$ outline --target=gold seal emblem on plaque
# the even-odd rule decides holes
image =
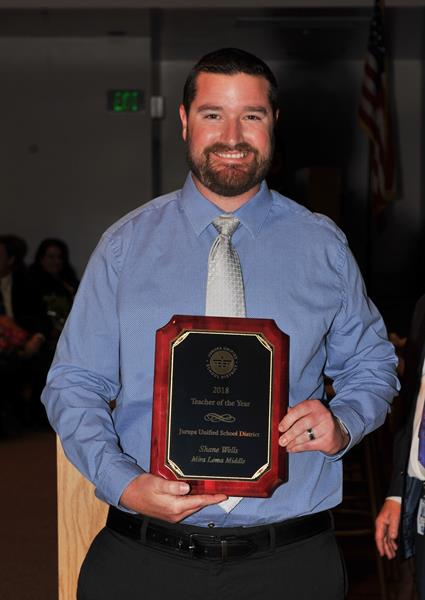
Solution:
[[[232,349],[225,347],[217,347],[210,351],[208,355],[207,366],[208,371],[216,378],[227,378],[234,374],[237,368],[237,355]]]

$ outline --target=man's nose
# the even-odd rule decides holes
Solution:
[[[222,141],[227,144],[233,146],[243,141],[241,122],[237,119],[229,119],[225,122],[222,134]]]

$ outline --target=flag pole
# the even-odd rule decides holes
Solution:
[[[372,259],[376,221],[390,201],[394,198],[396,185],[395,178],[395,164],[391,115],[388,88],[388,76],[387,51],[384,24],[385,8],[384,0],[374,0],[370,24],[367,51],[364,66],[361,94],[358,112],[359,124],[369,140],[368,197],[367,201],[368,221],[366,245],[367,257],[365,279],[369,287],[372,283]]]

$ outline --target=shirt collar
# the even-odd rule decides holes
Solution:
[[[182,189],[182,206],[197,236],[199,236],[219,214],[224,214],[222,210],[202,195],[194,184],[191,173],[189,173]],[[247,229],[253,237],[257,236],[271,208],[272,202],[272,195],[265,181],[262,181],[259,191],[246,203],[233,213]]]

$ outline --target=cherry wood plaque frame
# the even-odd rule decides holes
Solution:
[[[223,493],[236,496],[269,497],[275,488],[287,478],[287,464],[286,449],[278,445],[279,432],[278,424],[286,413],[288,402],[288,377],[289,337],[278,328],[274,320],[225,317],[210,317],[174,315],[169,322],[156,332],[156,347],[150,471],[169,480],[180,480],[189,482],[192,494],[209,493]],[[264,408],[267,412],[268,425],[267,452],[267,461],[261,468],[251,475],[235,476],[228,477],[219,473],[209,476],[188,474],[181,470],[169,457],[171,446],[175,447],[175,436],[170,425],[173,408],[173,381],[173,362],[175,347],[191,333],[212,334],[228,334],[242,340],[242,336],[256,338],[270,353],[270,379],[267,383],[269,396]],[[193,366],[189,360],[187,367],[185,362],[180,376],[190,378],[193,374]],[[232,440],[220,440],[216,439],[210,440],[221,448],[223,443],[232,444]],[[246,375],[254,378],[257,371],[253,363]],[[238,452],[237,446],[229,445],[227,452]],[[206,399],[200,402],[215,403]],[[207,368],[205,368],[206,379],[208,380]],[[219,378],[217,389],[221,389]],[[237,459],[226,458],[237,463]],[[187,402],[189,411],[191,403]],[[208,447],[202,444],[200,448]],[[224,416],[231,418],[228,413]],[[243,436],[246,432],[238,433]]]

